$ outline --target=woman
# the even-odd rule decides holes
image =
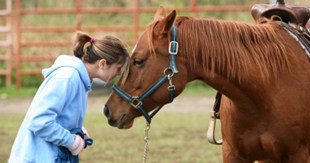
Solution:
[[[73,51],[75,56],[63,55],[59,56],[51,67],[43,70],[42,73],[45,79],[38,90],[31,104],[14,142],[9,160],[10,163],[50,163],[59,162],[59,149],[64,148],[69,150],[71,155],[76,156],[84,149],[85,145],[84,139],[80,135],[69,133],[73,129],[81,129],[83,125],[86,109],[88,92],[91,91],[91,83],[93,78],[98,78],[107,83],[112,80],[115,76],[126,72],[129,64],[129,54],[120,40],[111,36],[107,36],[102,39],[95,39],[86,34],[81,32],[77,32],[75,38]]]

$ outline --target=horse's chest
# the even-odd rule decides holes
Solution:
[[[261,135],[265,132],[268,125],[264,119],[264,117],[260,117],[259,114],[248,116],[243,115],[242,113],[240,114],[233,112],[234,107],[230,107],[229,110],[226,107],[226,111],[222,110],[221,115],[221,124],[222,128],[223,140],[227,142],[231,146],[230,149],[237,152],[237,155],[244,155],[249,156],[252,158],[262,158],[266,157],[266,151],[262,148],[262,144],[267,144],[271,142],[266,139],[261,139]]]
[[[252,133],[244,134],[244,136],[241,140],[240,137],[236,147],[239,149],[242,154],[255,158],[273,157],[276,158],[280,156],[276,156],[280,153],[281,145],[281,144],[278,139],[272,133],[266,132],[264,133]]]

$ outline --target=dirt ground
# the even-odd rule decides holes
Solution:
[[[209,95],[182,95],[182,94],[176,98],[173,102],[173,103],[168,104],[162,108],[161,112],[166,112],[187,113],[207,113],[212,109],[214,102],[214,97],[213,95],[207,96]],[[0,107],[1,105],[0,113],[9,113],[26,112],[32,100],[32,96],[31,98],[8,99],[0,99]],[[88,112],[98,112],[102,113],[102,110],[104,105],[108,98],[108,95],[91,95],[89,96],[88,107]]]

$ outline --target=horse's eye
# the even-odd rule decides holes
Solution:
[[[140,59],[134,59],[134,60],[133,64],[137,66],[142,66],[144,64],[144,60]]]

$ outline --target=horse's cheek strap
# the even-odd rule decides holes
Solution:
[[[167,78],[167,75],[164,74],[155,84],[146,91],[138,98],[140,100],[138,101],[143,101],[146,97],[152,93],[160,86],[164,83]]]

